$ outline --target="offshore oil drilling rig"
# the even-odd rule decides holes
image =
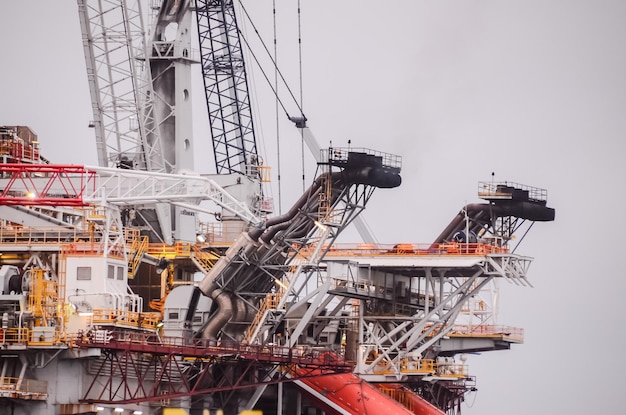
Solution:
[[[270,173],[257,149],[241,36],[233,1],[108,1],[77,0],[92,104],[99,166],[58,165],[39,154],[39,137],[27,126],[0,126],[0,218],[1,406],[10,414],[161,414],[174,407],[196,415],[221,410],[229,414],[254,409],[267,414],[296,413],[359,414],[363,413],[456,414],[476,382],[464,362],[464,354],[505,349],[523,341],[523,329],[497,324],[493,299],[500,279],[523,287],[532,259],[514,252],[513,237],[527,232],[534,222],[555,220],[545,190],[514,183],[480,182],[477,195],[485,202],[465,205],[439,236],[429,243],[338,244],[335,239],[358,218],[375,191],[400,187],[401,157],[369,149],[336,147],[319,150],[303,118],[292,117],[318,160],[316,178],[287,212],[275,215],[266,191]],[[201,66],[216,169],[212,175],[195,174],[193,154],[196,150],[191,125],[191,70]]]

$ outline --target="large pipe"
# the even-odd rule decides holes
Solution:
[[[555,217],[555,210],[544,205],[528,201],[510,200],[502,200],[495,203],[469,204],[456,215],[440,235],[435,239],[434,243],[441,243],[450,240],[454,233],[465,228],[465,224],[466,216],[472,224],[470,230],[477,232],[484,226],[484,224],[501,217],[511,216],[532,221],[553,221]]]
[[[266,230],[275,225],[283,223],[288,221],[295,217],[300,210],[311,197],[314,196],[321,187],[324,178],[328,177],[330,173],[323,173],[315,179],[313,183],[302,195],[295,203],[289,211],[284,214],[268,219],[265,225],[265,229],[256,229],[252,230],[248,233],[251,238],[256,241]],[[340,173],[333,173],[331,178],[339,177]]]
[[[347,168],[338,172],[324,173],[317,177],[307,191],[305,191],[288,212],[267,220],[264,228],[253,229],[247,233],[243,233],[218,261],[201,282],[197,286],[203,294],[212,298],[216,302],[218,308],[213,317],[204,329],[203,336],[215,341],[219,332],[233,317],[233,309],[235,309],[235,321],[240,321],[241,317],[237,311],[237,301],[233,299],[216,286],[215,282],[216,278],[226,272],[233,260],[242,256],[249,257],[254,254],[258,258],[263,258],[274,246],[272,241],[280,231],[285,231],[295,225],[295,229],[287,236],[295,238],[303,237],[310,232],[315,223],[306,216],[319,207],[319,195],[326,180],[331,180],[333,189],[344,188],[350,184],[365,184],[380,187],[394,187],[400,184],[400,175],[385,170],[379,167],[365,166],[360,165],[355,168]],[[244,284],[251,273],[255,271],[254,267],[241,267],[228,272],[240,275],[224,275],[226,279],[232,278],[234,284]],[[271,281],[267,278],[262,278],[261,282],[265,288]],[[281,261],[286,260],[286,255],[279,255]],[[337,196],[332,196],[331,205],[336,201]]]
[[[220,330],[226,325],[233,315],[233,300],[214,284],[215,279],[227,269],[235,258],[240,256],[240,250],[246,255],[250,255],[257,249],[259,237],[268,231],[269,240],[282,228],[282,224],[291,220],[298,214],[307,201],[314,197],[321,188],[324,178],[330,173],[324,173],[318,177],[287,213],[270,219],[266,223],[264,229],[255,229],[241,235],[211,269],[197,286],[203,294],[212,298],[217,305],[217,309],[212,320],[208,323],[203,332],[203,337],[215,340]],[[259,249],[266,249],[270,248],[266,245]]]
[[[306,236],[314,226],[314,221],[309,218],[306,214],[315,214],[319,208],[319,197],[311,197],[303,201],[304,203],[309,202],[308,206],[303,204],[291,219],[284,221],[273,226],[264,233],[260,239],[269,244],[279,232],[291,228],[295,225],[300,227],[293,228],[288,237],[294,239]],[[330,179],[333,181],[332,186],[333,189],[342,189],[346,187],[346,183],[350,181],[354,182],[354,179],[359,175],[357,174],[350,180],[345,180],[349,177],[344,172],[334,173]],[[332,207],[340,195],[340,192],[332,194],[329,203]],[[315,196],[320,192],[322,183],[320,181],[320,188],[315,190]],[[297,225],[297,219],[301,219],[301,224]],[[302,213],[299,217],[295,215]]]
[[[252,240],[247,233],[242,233],[239,237],[228,249],[223,256],[219,258],[219,259],[198,285],[203,294],[207,296],[211,296],[211,288],[216,277],[220,275],[229,265],[234,258],[239,256],[241,249],[246,255],[251,253],[256,247],[256,242]]]
[[[212,318],[206,326],[203,333],[203,337],[212,340],[217,340],[217,334],[231,318],[233,314],[233,307],[232,300],[229,294],[218,288],[212,290],[210,297],[217,303],[218,307]]]
[[[233,306],[233,314],[230,320],[231,323],[250,323],[256,314],[249,306],[247,302],[237,295],[233,294],[231,298]],[[233,337],[237,341],[242,341],[247,325],[240,324],[228,329],[228,334]]]
[[[314,225],[314,220],[306,215],[315,214],[320,204],[316,203],[309,209],[302,209],[302,214],[282,223],[273,226],[260,237],[260,240],[269,245],[278,233],[283,233],[289,229],[290,229],[288,237],[293,238],[298,238],[306,235]]]
[[[488,219],[490,216],[490,211],[495,206],[488,204],[468,204],[456,215],[440,235],[435,239],[434,243],[439,243],[448,242],[453,234],[459,230],[465,229],[466,214],[469,221],[475,221],[485,214],[487,214]]]

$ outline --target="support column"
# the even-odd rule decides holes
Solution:
[[[283,413],[283,382],[279,382],[277,386],[278,386],[277,401],[277,415],[282,415]]]

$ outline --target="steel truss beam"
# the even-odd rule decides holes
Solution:
[[[33,164],[0,164],[0,171],[7,177],[0,180],[3,189],[0,195],[0,205],[51,206],[85,206],[95,204],[125,206],[129,205],[142,206],[150,206],[159,203],[168,203],[201,212],[206,210],[199,206],[200,201],[211,201],[256,226],[261,223],[261,219],[257,217],[245,206],[213,181],[202,176],[179,175],[123,169],[84,166]]]
[[[439,270],[438,276],[427,274],[426,284],[433,287],[433,296],[434,304],[431,310],[427,307],[411,317],[394,316],[392,320],[386,320],[380,316],[360,316],[360,328],[364,335],[362,345],[367,345],[359,356],[356,371],[364,375],[372,374],[375,367],[385,358],[389,363],[389,370],[395,371],[397,377],[401,377],[401,359],[406,357],[407,352],[421,354],[451,331],[455,321],[464,303],[473,295],[477,294],[494,276],[484,275],[481,270],[476,271],[471,277],[456,277],[448,276],[444,270]],[[373,361],[366,363],[366,356],[372,349],[381,352]],[[391,327],[386,327],[383,323],[387,324],[391,323]]]
[[[0,166],[2,189],[0,193],[0,204],[5,205],[34,206],[86,206],[90,203],[85,201],[86,195],[95,190],[96,174],[83,166],[39,164],[21,164],[7,163]]]
[[[105,343],[80,343],[80,347],[101,349],[101,358],[91,363],[89,371],[93,378],[81,402],[86,403],[111,403],[126,404],[171,399],[202,394],[231,391],[308,377],[351,371],[352,366],[332,353],[320,352],[313,354],[300,353],[292,348],[266,348],[242,345],[233,343],[223,347],[207,346],[201,343],[181,346],[112,340]],[[271,373],[271,379],[266,378]]]
[[[518,284],[529,285],[525,275],[533,258],[507,253],[485,255],[484,259],[470,268],[424,268],[424,295],[426,299],[414,316],[382,315],[365,304],[386,303],[373,292],[360,309],[359,325],[362,338],[358,364],[356,368],[357,372],[366,376],[372,374],[377,365],[384,359],[388,364],[387,370],[395,371],[397,378],[402,377],[401,368],[401,360],[407,358],[407,353],[422,354],[451,331],[464,305],[467,301],[480,293],[482,289],[497,278],[503,278]],[[309,295],[298,299],[292,299],[292,310],[304,305],[312,307],[321,300],[310,295],[325,296],[329,291],[318,289]],[[300,325],[315,324],[317,314],[309,313],[311,318],[303,318]],[[366,362],[367,354],[374,349],[379,353],[375,360]],[[323,286],[324,277],[318,285]]]
[[[492,275],[505,278],[507,281],[512,282],[518,285],[523,285],[532,286],[526,277],[528,270],[533,259],[531,257],[527,257],[514,254],[489,254],[486,257],[483,267],[485,274]]]

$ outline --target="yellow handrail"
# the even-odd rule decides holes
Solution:
[[[206,273],[213,267],[215,263],[219,258],[218,256],[213,253],[204,251],[202,250],[201,245],[197,244],[193,244],[193,253],[194,257],[198,262],[202,269]]]
[[[161,317],[159,313],[145,312],[136,312],[125,310],[120,310],[108,308],[94,308],[93,311],[92,322],[97,324],[106,325],[114,325],[130,327],[135,327],[145,329],[156,329],[160,321]]]
[[[384,360],[379,363],[373,368],[372,373],[390,375],[398,373],[406,374],[433,375],[442,377],[459,378],[467,377],[468,373],[467,366],[463,364],[443,362],[436,362],[431,359],[420,359],[416,360],[410,359],[399,359],[398,361],[394,361],[393,364]]]
[[[248,343],[252,342],[252,338],[251,338],[259,324],[261,324],[264,314],[267,310],[276,309],[278,306],[282,297],[282,293],[268,293],[263,300],[259,309],[253,321],[246,331],[245,338]]]
[[[47,395],[47,381],[23,378],[7,377],[0,377],[0,396],[5,396],[9,392],[13,394],[15,398],[19,398],[23,396],[29,399],[46,399]]]
[[[138,229],[125,229],[125,237],[126,243],[129,248],[128,251],[129,255],[128,274],[128,278],[131,279],[135,276],[144,253],[148,250],[149,240],[148,236],[141,236]]]
[[[177,242],[173,245],[170,245],[158,243],[149,243],[147,249],[147,253],[152,256],[158,258],[162,258],[171,259],[185,257],[190,257],[192,250],[191,243],[187,242]]]

